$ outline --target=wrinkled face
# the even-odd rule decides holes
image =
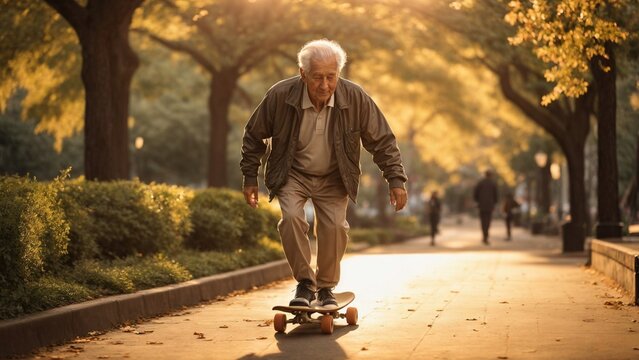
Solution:
[[[306,72],[300,68],[300,72],[302,79],[307,84],[309,98],[315,107],[321,109],[328,101],[335,91],[339,76],[337,61],[334,59],[330,59],[312,60],[310,63],[310,71]]]

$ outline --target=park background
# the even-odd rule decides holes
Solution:
[[[4,250],[13,246],[3,259],[5,291],[11,291],[4,317],[115,292],[125,292],[205,274],[200,254],[182,262],[171,252],[184,243],[193,249],[238,254],[245,244],[261,244],[263,234],[272,241],[263,246],[272,249],[274,216],[263,195],[261,219],[229,226],[219,239],[193,238],[198,229],[219,230],[225,216],[251,216],[241,209],[239,158],[244,124],[268,88],[277,81],[298,74],[295,55],[304,42],[321,37],[338,41],[350,56],[342,75],[362,85],[385,113],[397,137],[408,176],[408,209],[394,215],[388,203],[387,186],[368,154],[363,154],[359,205],[349,208],[349,220],[355,229],[377,228],[360,236],[373,243],[402,237],[378,229],[402,229],[410,236],[422,231],[428,196],[435,189],[444,197],[444,217],[474,212],[471,190],[485,169],[495,170],[502,195],[511,190],[522,205],[518,223],[537,233],[562,234],[565,251],[584,251],[587,236],[610,237],[626,234],[628,225],[636,222],[639,114],[639,75],[637,37],[639,14],[636,1],[438,1],[305,1],[285,0],[137,1],[2,0],[0,18],[0,171],[3,175],[3,204],[12,204],[15,216],[3,218]],[[43,202],[58,207],[65,197],[76,206],[58,220],[56,254],[48,253],[44,227],[26,247],[24,225],[42,203],[16,203],[23,194],[44,191]],[[103,205],[106,214],[120,213],[131,204],[124,195],[143,193],[149,198],[115,226],[117,238],[102,239],[85,221]],[[157,205],[161,197],[170,203],[165,214],[145,223],[149,215],[139,212]],[[215,224],[193,218],[198,209],[207,216],[209,209],[219,209]],[[149,268],[135,269],[130,259],[151,257]],[[50,294],[58,290],[67,297],[41,300],[42,292]],[[141,238],[149,239],[149,247],[129,246],[120,254],[121,244],[142,244]],[[87,192],[123,202],[105,202],[86,196]],[[167,231],[174,237],[159,245],[153,242]],[[160,268],[169,276],[147,281]],[[49,278],[52,273],[65,279],[65,286]],[[105,221],[101,232],[108,233],[114,225]],[[136,222],[147,224],[141,229],[125,228]],[[91,209],[84,216],[77,208]],[[202,200],[194,208],[193,197]],[[242,238],[253,231],[256,237]]]

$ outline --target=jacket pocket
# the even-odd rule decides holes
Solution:
[[[345,141],[346,151],[349,156],[357,154],[357,158],[359,158],[359,154],[361,138],[361,133],[358,129],[357,131],[348,131],[346,134]]]

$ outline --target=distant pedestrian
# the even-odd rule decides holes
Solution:
[[[507,232],[507,241],[511,240],[511,228],[512,222],[514,215],[513,213],[515,209],[520,207],[520,205],[514,198],[513,194],[509,192],[506,196],[502,207],[502,211],[505,217],[505,220]]]
[[[438,227],[441,217],[441,203],[437,191],[433,191],[427,203],[427,209],[431,232],[431,246],[435,246],[435,237],[439,232],[439,227]]]
[[[496,184],[492,178],[494,174],[489,170],[487,170],[483,179],[476,184],[474,191],[474,199],[478,206],[483,236],[483,242],[485,245],[489,245],[489,229],[494,208],[498,200],[498,193]]]

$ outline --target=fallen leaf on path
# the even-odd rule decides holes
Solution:
[[[417,310],[414,309],[407,309],[409,312],[413,312]]]
[[[624,305],[623,301],[606,301],[605,300],[604,305],[609,306],[622,306]]]
[[[438,309],[435,311],[440,312],[445,311],[442,309]]]
[[[93,337],[103,335],[106,333],[103,331],[91,331],[87,334],[90,336],[95,336]]]
[[[163,343],[164,342],[149,341],[145,344],[150,345],[162,345]]]
[[[258,337],[257,340],[265,340],[268,338],[266,337]]]
[[[479,332],[479,330],[475,329],[472,330],[475,332]]]
[[[88,343],[92,341],[92,339],[86,338],[83,338],[79,339],[75,339],[71,342],[74,343]]]
[[[173,317],[182,316],[186,315],[191,314],[191,311],[186,311],[182,312],[176,313],[169,315]]]
[[[433,326],[432,324],[428,324],[427,327],[429,327],[429,328]]]
[[[362,351],[366,351],[369,349],[365,347],[362,347],[361,349]]]
[[[581,321],[586,322],[595,322],[595,319],[584,319]]]
[[[482,323],[479,324],[481,325],[487,325],[487,323],[486,322],[482,322]]]
[[[475,318],[466,318],[466,321],[476,321],[479,319]]]
[[[560,342],[562,340],[560,338],[556,338],[555,340],[556,342]]]
[[[115,345],[120,345],[125,344],[121,341],[112,341],[108,344]]]
[[[498,303],[502,304],[509,304],[509,302],[507,301],[502,301]]]
[[[633,350],[639,350],[639,347],[634,347]]]
[[[226,325],[223,325],[219,326],[219,328],[222,328],[225,329],[229,327]]]
[[[497,359],[508,359],[508,357],[506,356],[498,356]]]
[[[628,331],[629,332],[633,333],[637,331],[633,330],[635,329],[629,328]]]
[[[126,326],[121,328],[121,331],[126,332],[132,332],[136,329],[134,327],[130,326]]]
[[[155,332],[152,330],[140,330],[138,331],[134,331],[133,333],[137,335],[143,335]]]
[[[204,339],[205,337],[204,333],[198,332],[194,332],[193,335],[195,335],[199,338],[197,339]]]
[[[109,356],[105,355],[100,355],[102,356],[98,356],[98,359],[109,359]]]
[[[264,322],[257,325],[259,327],[270,327],[271,323],[272,325],[273,320],[268,320],[264,321]]]

